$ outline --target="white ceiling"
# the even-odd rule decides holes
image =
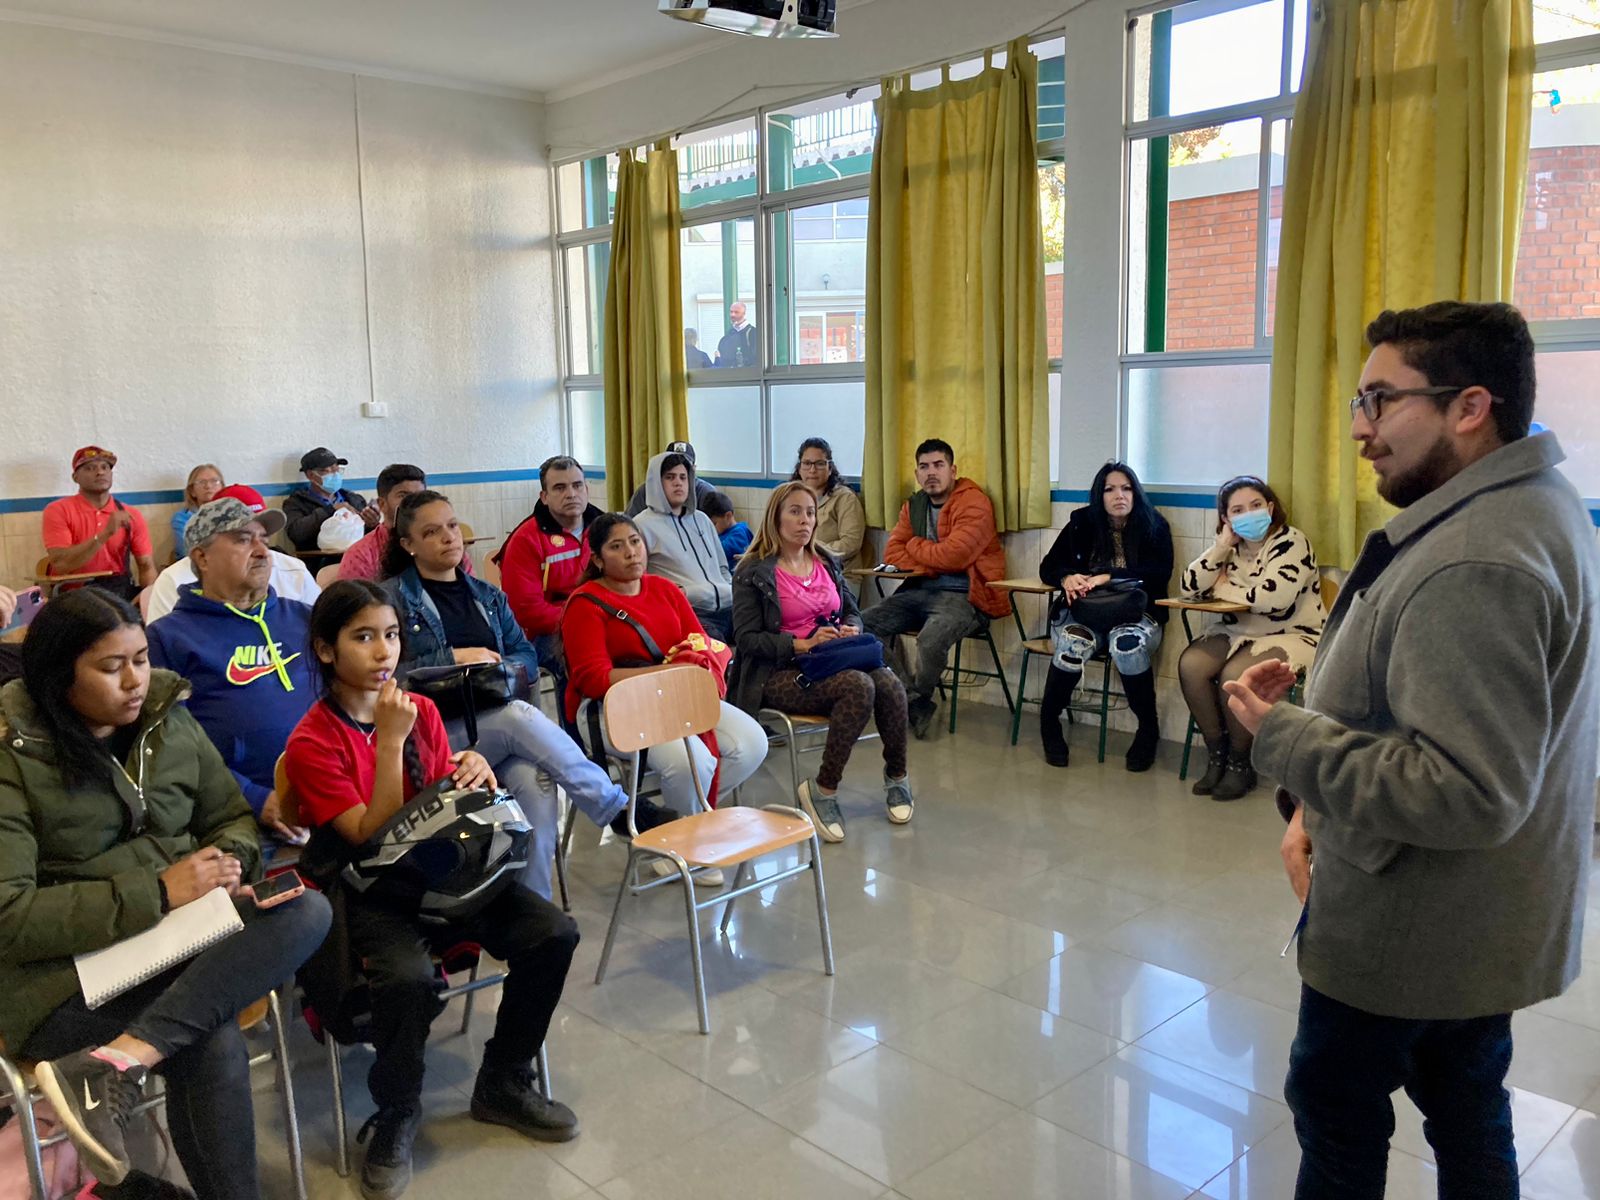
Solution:
[[[560,97],[690,56],[726,43],[732,35],[677,22],[656,13],[656,0],[15,0],[0,9],[0,18],[65,26],[369,70],[373,73]],[[869,0],[845,0],[843,9]]]

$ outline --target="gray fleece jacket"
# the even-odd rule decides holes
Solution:
[[[691,504],[681,516],[672,514],[661,480],[661,467],[668,453],[654,455],[647,467],[645,487],[647,508],[635,518],[649,556],[648,570],[681,586],[694,610],[700,613],[731,612],[732,598],[731,572],[712,521]],[[694,495],[694,471],[690,468],[690,496]]]
[[[1298,965],[1304,981],[1322,994],[1372,1014],[1411,1019],[1466,1019],[1512,1011],[1560,994],[1578,974],[1591,851],[1600,709],[1600,559],[1590,518],[1573,485],[1555,469],[1564,456],[1552,434],[1512,442],[1472,464],[1369,536],[1327,622],[1301,708],[1282,702],[1270,711],[1253,746],[1254,765],[1283,785],[1279,803],[1302,802],[1315,865]]]

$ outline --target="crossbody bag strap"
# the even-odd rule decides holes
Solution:
[[[630,625],[640,639],[647,653],[658,663],[665,662],[665,655],[652,637],[639,622],[625,611],[607,602],[591,592],[580,591],[574,594],[574,598],[580,598],[590,601],[615,618],[621,620]]]

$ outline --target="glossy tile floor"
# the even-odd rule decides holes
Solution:
[[[437,1023],[411,1198],[473,1197],[907,1198],[911,1200],[1290,1197],[1299,1155],[1280,1090],[1295,1022],[1298,976],[1279,952],[1297,913],[1276,859],[1281,824],[1264,790],[1230,806],[1191,797],[1177,779],[1173,746],[1149,775],[1126,775],[1118,755],[1099,767],[1087,729],[1076,730],[1072,768],[1047,769],[1034,743],[1009,748],[998,709],[964,708],[959,734],[913,744],[916,822],[894,829],[884,819],[876,744],[862,744],[846,778],[847,842],[824,851],[838,975],[823,976],[810,883],[804,877],[743,901],[725,940],[703,915],[713,1035],[697,1034],[681,901],[665,891],[631,902],[606,983],[592,980],[624,854],[588,830],[571,863],[574,906],[584,937],[550,1044],[557,1093],[578,1111],[584,1132],[571,1144],[547,1148],[469,1120],[468,1097],[494,993],[462,1038],[448,1013]],[[1516,1017],[1515,1105],[1525,1196],[1537,1200],[1600,1196],[1600,917],[1589,913],[1592,968],[1566,997]],[[329,1083],[320,1050],[296,1024],[296,1073],[312,1197],[351,1197],[358,1188],[333,1172]],[[1421,1118],[1400,1095],[1388,1195],[1403,1200],[1435,1194]],[[273,1197],[291,1195],[269,1071],[259,1072],[256,1102],[264,1183]],[[745,792],[745,803],[783,798],[788,761],[778,751]],[[352,1131],[371,1111],[363,1084],[368,1051],[345,1055]]]

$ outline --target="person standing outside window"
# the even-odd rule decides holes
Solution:
[[[759,365],[757,328],[748,322],[746,304],[736,300],[729,307],[730,330],[719,340],[716,362],[717,367],[754,367]]]

